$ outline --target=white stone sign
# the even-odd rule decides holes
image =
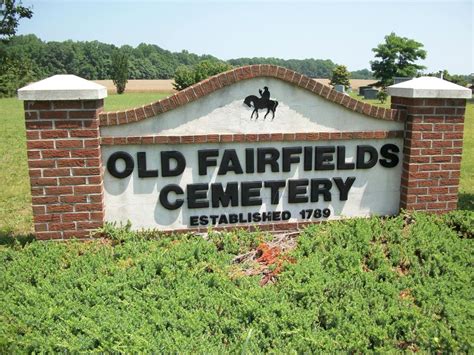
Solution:
[[[242,223],[251,223],[335,219],[344,217],[397,214],[399,204],[401,164],[398,158],[403,139],[383,140],[357,140],[333,142],[326,141],[312,142],[247,143],[219,145],[213,144],[122,146],[103,147],[103,159],[107,169],[104,176],[106,220],[121,222],[131,221],[135,228],[177,229],[194,227],[225,226]]]
[[[105,195],[105,217],[107,221],[124,222],[131,221],[134,228],[154,228],[170,230],[219,226],[232,227],[246,224],[287,223],[306,221],[319,221],[346,217],[396,214],[399,210],[403,139],[393,135],[370,139],[361,135],[353,139],[328,140],[323,134],[379,132],[401,132],[404,123],[379,119],[353,111],[287,82],[273,78],[255,78],[238,82],[159,115],[123,125],[109,125],[101,128],[101,136],[121,139],[128,137],[176,137],[186,136],[192,139],[184,144],[142,144],[102,145]],[[223,135],[227,138],[245,134],[267,135],[267,141],[240,141],[196,143],[193,137],[209,135]],[[272,139],[273,134],[283,134],[320,133],[322,138],[293,140]]]

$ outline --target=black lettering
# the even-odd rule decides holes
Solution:
[[[187,202],[188,208],[209,208],[209,201],[207,198],[207,193],[209,187],[207,183],[200,183],[196,184],[191,184],[187,185]]]
[[[238,182],[228,182],[225,191],[221,183],[217,183],[211,184],[211,193],[212,207],[216,208],[220,206],[224,207],[228,207],[230,202],[231,206],[238,206]]]
[[[243,171],[239,160],[235,149],[225,149],[224,152],[219,168],[218,173],[218,175],[226,175],[229,171],[233,171],[236,174],[243,174]]]
[[[207,149],[203,150],[199,150],[198,153],[198,167],[199,175],[207,175],[207,168],[211,166],[217,166],[217,160],[215,159],[208,159],[210,158],[217,157],[219,153],[218,149]]]
[[[308,202],[307,189],[307,187],[309,183],[308,179],[299,179],[295,180],[289,180],[288,183],[289,188],[288,191],[288,203],[303,203]]]
[[[377,151],[374,147],[367,145],[358,145],[357,147],[357,151],[356,168],[359,169],[368,169],[374,167],[376,164],[378,159],[378,155]],[[365,162],[366,154],[367,152],[369,155],[369,160]]]
[[[265,173],[265,168],[267,164],[270,165],[272,172],[279,172],[279,167],[278,160],[280,156],[280,152],[274,148],[257,148],[257,172],[261,173]]]
[[[397,154],[394,153],[399,153],[400,150],[399,147],[393,144],[386,144],[381,147],[381,148],[380,152],[381,156],[386,159],[380,159],[379,161],[382,166],[387,168],[391,168],[396,166],[399,162],[399,158]]]
[[[251,213],[248,213],[247,215],[247,219],[244,218],[244,214],[243,213],[239,213],[239,223],[246,223],[251,221]]]
[[[209,220],[208,216],[204,215],[202,215],[201,217],[200,215],[199,222],[200,220],[200,225],[206,226],[207,224],[208,226]]]
[[[270,188],[271,200],[271,204],[278,204],[280,199],[279,190],[280,188],[284,188],[286,184],[287,183],[283,180],[272,180],[268,181],[264,181],[264,187],[269,188]]]
[[[232,224],[238,223],[239,218],[237,214],[229,214],[229,223]]]
[[[199,216],[191,216],[190,219],[190,226],[198,226],[199,224]]]
[[[260,212],[256,212],[252,214],[252,221],[255,222],[261,222],[261,214]]]
[[[181,175],[184,171],[186,166],[186,161],[184,156],[181,152],[175,151],[166,151],[161,153],[161,166],[162,176],[164,177],[177,176]],[[174,160],[176,162],[176,166],[173,168],[171,168],[170,160]]]
[[[137,152],[137,158],[138,176],[139,178],[156,177],[158,176],[158,170],[147,170],[146,156],[146,152]]]
[[[286,210],[282,212],[282,220],[289,220],[291,217],[291,213],[288,211]]]
[[[331,163],[334,159],[333,155],[335,151],[335,147],[333,146],[320,146],[315,148],[316,149],[315,156],[315,170],[334,170],[335,167],[333,163]]]
[[[247,148],[246,150],[245,148],[246,162],[246,173],[254,173],[255,171],[255,160],[254,149],[252,148]]]
[[[228,224],[228,220],[226,215],[225,214],[221,214],[219,219],[218,224]]]
[[[333,178],[333,179],[339,191],[340,195],[340,201],[346,201],[348,198],[348,193],[354,182],[356,178],[354,177],[348,177],[344,183],[342,179],[343,178],[337,177]]]
[[[294,155],[303,153],[302,152],[302,148],[300,147],[283,147],[282,150],[282,168],[283,172],[289,172],[291,169],[291,164],[295,164],[300,162],[300,157]]]
[[[272,214],[272,220],[275,221],[280,221],[281,219],[281,212],[279,211],[274,211]]]
[[[107,162],[107,169],[109,173],[113,176],[117,178],[125,178],[131,175],[133,171],[134,167],[134,162],[132,156],[126,152],[121,151],[113,153],[108,159]],[[122,159],[125,163],[125,168],[122,172],[117,170],[116,163],[118,159]]]
[[[273,220],[271,218],[271,213],[263,212],[261,216],[262,216],[262,222],[265,222]]]
[[[255,206],[262,205],[262,200],[260,197],[260,192],[262,185],[261,181],[255,182],[241,182],[241,206]]]
[[[331,196],[330,189],[332,188],[332,184],[330,180],[328,179],[311,179],[311,202],[319,202],[319,195],[323,195],[324,199],[324,201],[331,201]]]
[[[338,146],[337,149],[337,169],[339,170],[343,170],[354,169],[356,165],[352,162],[346,162],[346,150],[345,146]]]
[[[171,184],[164,186],[161,190],[159,196],[160,203],[161,203],[163,207],[169,210],[174,210],[179,208],[183,205],[184,201],[183,199],[176,199],[173,204],[169,200],[168,196],[170,192],[174,192],[175,194],[180,195],[184,194],[184,193],[180,186],[175,184]]]
[[[219,215],[212,215],[208,216],[210,217],[212,225],[215,225],[217,220],[218,217],[219,219]]]
[[[304,171],[311,171],[313,166],[312,164],[313,162],[313,147],[304,147]]]

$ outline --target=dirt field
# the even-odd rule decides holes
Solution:
[[[353,90],[357,90],[360,86],[366,86],[376,82],[376,80],[370,79],[353,79],[349,81]],[[319,79],[314,79],[326,85],[329,85],[330,79],[321,79],[317,78]]]
[[[126,87],[126,92],[174,92],[173,85],[172,86],[173,80],[129,80]],[[361,86],[368,85],[375,82],[375,80],[355,79],[350,80],[351,84],[353,90],[357,90]],[[95,82],[102,85],[106,87],[109,93],[114,93],[115,89],[112,80],[98,80],[93,82]],[[324,84],[329,85],[329,79],[314,79]]]
[[[172,80],[129,80],[126,87],[126,92],[174,92],[172,83],[175,82]],[[112,80],[97,80],[93,82],[95,82],[106,87],[109,93],[115,93],[115,87]]]

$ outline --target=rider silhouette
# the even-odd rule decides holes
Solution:
[[[270,93],[268,89],[269,88],[265,86],[264,89],[263,93],[261,89],[259,89],[260,96],[261,94],[261,99],[265,101],[266,102],[270,100]]]

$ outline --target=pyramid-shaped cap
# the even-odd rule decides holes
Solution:
[[[436,77],[432,77],[424,76],[387,87],[389,95],[393,96],[413,98],[472,98],[472,92],[467,88]]]
[[[18,98],[21,100],[43,101],[60,100],[88,100],[101,99],[107,97],[107,89],[103,86],[74,75],[55,75],[48,78],[28,85],[18,90]]]

